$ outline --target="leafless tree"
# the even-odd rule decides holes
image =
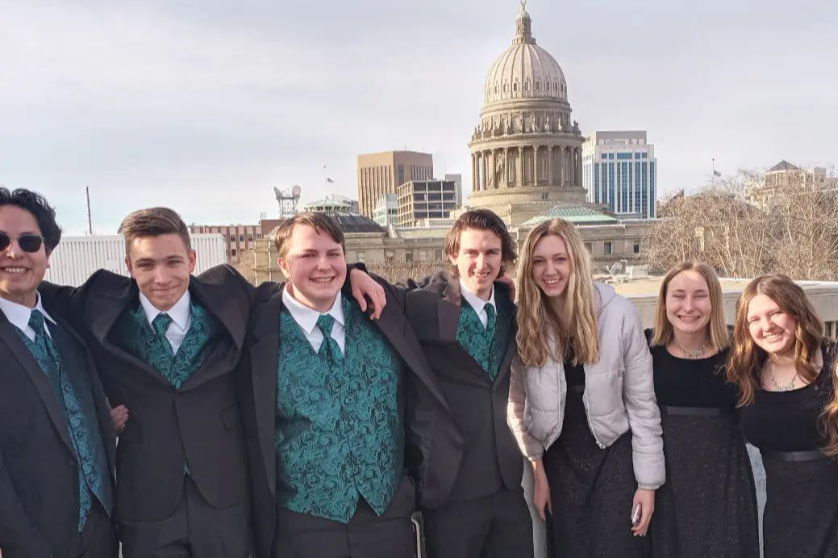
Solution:
[[[681,261],[693,259],[703,261],[714,267],[721,275],[729,277],[752,277],[768,273],[784,273],[796,279],[832,280],[838,278],[838,190],[831,187],[812,187],[799,178],[777,182],[766,181],[764,172],[741,171],[734,176],[718,180],[695,195],[674,197],[660,205],[659,221],[651,227],[643,245],[643,256],[656,272],[662,272]]]

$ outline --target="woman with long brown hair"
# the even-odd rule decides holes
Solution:
[[[838,379],[835,368],[836,345],[824,339],[822,324],[801,287],[783,275],[771,275],[756,278],[748,284],[737,305],[733,350],[727,366],[728,378],[738,386],[740,393],[741,427],[747,439],[761,451],[767,479],[767,498],[763,521],[765,558],[783,557],[832,558],[838,556],[838,411]]]
[[[655,491],[665,482],[665,474],[659,410],[655,401],[651,359],[637,310],[610,286],[593,282],[588,254],[574,225],[558,219],[539,224],[528,235],[519,264],[518,358],[513,362],[508,419],[522,450],[532,463],[535,479],[534,502],[540,516],[548,521],[548,540],[553,556],[619,558],[641,556],[645,539],[635,538],[646,534],[655,507]]]
[[[650,332],[656,394],[661,413],[667,470],[667,483],[658,491],[656,512],[650,528],[654,558],[760,558],[757,504],[753,474],[744,438],[737,427],[737,391],[735,385],[726,382],[725,368],[730,342],[724,316],[722,288],[715,272],[705,263],[685,262],[670,269],[661,283],[655,315],[655,327]]]

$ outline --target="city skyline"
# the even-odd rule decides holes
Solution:
[[[29,2],[0,6],[0,119],[0,184],[41,190],[56,205],[67,234],[82,234],[86,227],[85,186],[90,186],[95,230],[112,234],[124,214],[141,206],[168,205],[180,211],[188,222],[253,223],[263,211],[271,218],[277,211],[271,188],[301,184],[304,203],[323,196],[323,164],[333,182],[330,193],[358,197],[355,162],[360,153],[405,149],[433,153],[435,174],[462,173],[464,183],[471,184],[468,141],[479,116],[485,76],[496,56],[510,45],[518,3],[513,0],[438,2],[409,7],[385,1],[278,5],[261,1],[238,3],[214,1],[193,5],[152,2]],[[773,1],[759,3],[709,0],[699,5],[677,2],[566,4],[531,0],[528,5],[537,42],[553,54],[567,76],[569,99],[584,135],[600,130],[648,130],[662,164],[658,172],[661,194],[698,188],[709,179],[713,157],[718,171],[730,174],[740,167],[769,167],[784,158],[800,166],[832,166],[831,131],[838,126],[837,77],[827,69],[838,48],[831,32],[838,20],[838,7],[817,1],[812,17],[799,17],[799,7]]]

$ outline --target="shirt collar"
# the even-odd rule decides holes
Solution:
[[[28,327],[32,311],[37,310],[41,312],[47,320],[54,324],[57,322],[47,313],[43,306],[41,296],[36,290],[36,296],[37,300],[35,308],[31,309],[26,306],[1,298],[0,299],[0,309],[5,315],[9,322],[20,330],[25,332]]]
[[[486,304],[492,305],[497,310],[494,293],[494,286],[492,287],[492,291],[489,300],[485,301],[469,290],[461,278],[460,280],[461,294],[465,299],[474,309],[477,314],[483,311]]]
[[[303,329],[306,334],[311,335],[317,325],[317,321],[321,314],[319,311],[309,308],[298,301],[291,295],[290,290],[286,287],[283,291],[282,297],[283,303],[299,326]],[[340,325],[345,326],[344,315],[342,303],[342,295],[339,291],[332,306],[326,314],[331,315]]]
[[[179,326],[182,330],[186,329],[191,312],[191,296],[188,288],[179,300],[178,300],[172,308],[165,312],[172,318],[173,322]],[[148,323],[151,324],[157,316],[161,313],[141,291],[139,295],[140,302],[146,316]]]

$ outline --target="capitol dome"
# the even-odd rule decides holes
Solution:
[[[540,99],[567,101],[567,86],[564,74],[557,61],[544,49],[537,45],[531,31],[531,18],[522,4],[516,22],[516,36],[511,47],[499,56],[492,66],[485,82],[485,105],[516,99]]]
[[[479,120],[469,143],[472,157],[472,186],[468,206],[489,208],[510,224],[517,225],[559,204],[585,204],[586,193],[582,185],[582,144],[584,140],[579,124],[571,118],[572,110],[568,100],[566,79],[560,66],[548,52],[537,45],[532,35],[532,21],[523,1],[516,19],[516,34],[512,44],[492,64],[484,86],[484,101]]]

